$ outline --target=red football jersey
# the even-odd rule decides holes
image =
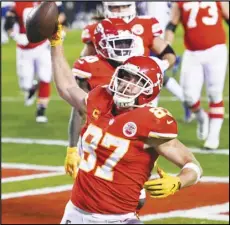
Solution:
[[[194,51],[197,50],[204,50],[209,48],[218,44],[224,44],[226,41],[226,37],[222,22],[221,3],[219,2],[201,2],[196,1],[192,2],[177,2],[181,12],[181,20],[185,31],[184,34],[184,43],[187,49]]]
[[[159,155],[153,148],[149,148],[144,144],[143,140],[149,137],[166,138],[175,138],[177,135],[177,123],[167,110],[160,108],[155,108],[147,107],[139,108],[116,115],[112,113],[114,105],[112,96],[109,92],[106,87],[98,86],[89,93],[87,100],[87,121],[81,133],[81,137],[78,146],[80,146],[79,150],[84,152],[76,180],[75,181],[71,196],[71,200],[77,207],[88,212],[106,214],[123,214],[135,211],[138,204],[140,192],[143,187],[144,182],[148,180],[155,162]]]
[[[121,25],[126,24],[128,29],[132,31],[133,33],[141,38],[143,42],[144,48],[145,49],[144,53],[145,57],[150,55],[150,49],[152,45],[153,41],[154,38],[161,35],[163,31],[162,30],[158,21],[156,18],[140,16],[141,17],[136,17],[127,24],[124,20],[117,18],[108,18],[115,24],[119,26],[119,24]],[[98,23],[94,23],[94,24],[89,25],[83,30],[82,35],[82,41],[85,43],[90,43],[90,42],[94,43],[93,39],[94,31]]]
[[[149,56],[150,54],[150,52],[154,38],[160,36],[162,33],[163,32],[159,23],[157,19],[152,17],[146,17],[142,16],[144,17],[136,17],[129,23],[131,31],[136,35],[142,38],[144,46],[145,51],[144,52],[144,56]]]
[[[38,2],[17,2],[17,0],[14,4],[14,10],[18,18],[19,28],[19,32],[24,34],[26,33],[25,22],[26,18],[31,11],[36,5],[41,4]],[[37,43],[30,43],[27,45],[26,46],[18,45],[17,46],[23,49],[27,49],[34,48],[40,45],[46,41],[45,39],[44,41]]]
[[[94,55],[96,56],[90,56],[82,57],[82,58],[75,61],[72,71],[74,76],[79,78],[82,79],[87,79],[87,81],[90,87],[90,90],[94,89],[96,86],[100,85],[109,84],[110,81],[115,69],[114,67],[110,65],[108,61],[104,59],[99,55]]]

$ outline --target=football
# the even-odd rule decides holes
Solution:
[[[50,37],[55,33],[57,28],[58,14],[58,10],[57,6],[55,2],[43,2],[36,7],[32,9],[28,16],[26,20],[26,33],[27,37],[30,42],[35,43],[40,42]]]

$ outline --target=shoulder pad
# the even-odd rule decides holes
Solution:
[[[167,110],[161,107],[145,107],[143,110],[142,114],[143,122],[143,128],[142,126],[143,131],[142,135],[146,137],[161,138],[176,138],[178,132],[177,127],[177,123],[170,112]]]
[[[75,61],[72,71],[74,76],[79,78],[82,79],[86,79],[91,77],[92,75],[92,65],[93,65],[98,62],[99,62],[99,58],[96,56],[85,56]]]

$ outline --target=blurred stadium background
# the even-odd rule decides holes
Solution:
[[[16,43],[11,40],[6,44],[1,46],[2,54],[1,63],[2,75],[1,80],[2,132],[2,223],[59,223],[66,203],[69,197],[72,179],[64,174],[64,160],[68,137],[67,132],[70,108],[58,95],[53,84],[51,101],[47,113],[49,120],[48,124],[37,124],[35,120],[34,109],[37,106],[25,107],[23,101],[23,94],[19,88],[16,73],[15,50]],[[195,120],[189,124],[183,123],[183,109],[180,103],[165,90],[162,91],[160,98],[160,106],[167,108],[177,119],[179,126],[179,139],[192,149],[204,170],[204,179],[196,187],[182,191],[175,195],[164,200],[153,201],[149,199],[141,213],[142,218],[146,223],[167,224],[218,224],[229,223],[229,180],[229,71],[229,64],[228,67],[224,91],[225,119],[221,134],[220,149],[214,152],[201,150],[202,143],[196,139],[196,125]],[[67,23],[69,28],[64,42],[65,54],[71,67],[82,49],[81,31],[84,26],[91,22],[93,17],[101,7],[101,2],[78,1],[74,2],[63,2],[63,8],[67,18]],[[176,33],[176,40],[173,46],[179,56],[183,54],[183,32],[180,26]],[[159,163],[167,172],[177,173],[178,169],[161,158]],[[139,2],[138,7],[139,16],[145,14],[146,8],[146,2]],[[204,90],[202,96],[202,105],[207,109],[208,105]],[[229,27],[225,25],[226,33],[229,40]],[[179,80],[179,70],[175,77]],[[168,75],[172,76],[172,72],[168,71]]]

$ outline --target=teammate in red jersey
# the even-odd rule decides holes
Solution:
[[[175,56],[163,54],[163,50],[172,52],[172,51],[165,41],[158,37],[162,34],[162,31],[158,21],[154,18],[141,16],[140,17],[136,16],[136,9],[135,2],[103,2],[104,8],[104,13],[106,18],[114,19],[113,20],[114,23],[125,24],[133,33],[141,38],[143,42],[145,50],[144,55],[149,56],[151,50],[165,60],[167,67],[171,66],[175,61]],[[98,23],[94,23],[89,25],[83,30],[82,35],[82,41],[86,44],[80,56],[93,55],[96,53],[93,37],[95,29]],[[113,11],[124,11],[122,12],[113,12],[109,9],[113,7]]]
[[[172,44],[176,27],[181,22],[184,29],[184,42],[186,50],[183,55],[181,74],[181,85],[183,89],[186,103],[196,115],[198,123],[197,134],[198,138],[205,141],[204,148],[209,149],[217,149],[219,145],[220,133],[224,116],[224,112],[223,91],[227,65],[227,55],[226,36],[222,22],[222,17],[229,23],[229,2],[204,2],[181,2],[173,3],[171,22],[168,24],[166,34],[166,40]],[[209,115],[200,107],[200,99],[203,83],[205,83],[209,102]]]
[[[129,31],[127,25],[125,24],[120,25],[119,27],[113,23],[109,20],[104,20],[98,25],[102,26],[100,31],[99,27],[94,39],[94,40],[98,54],[90,56],[83,57],[75,62],[72,70],[73,74],[77,79],[79,83],[79,85],[87,91],[91,90],[98,85],[103,84],[108,84],[117,66],[129,57],[136,55],[142,55],[144,51],[143,46],[139,39]],[[81,125],[81,117],[79,117],[79,113],[74,108],[72,111],[69,127],[69,136],[70,142],[69,147],[76,147],[77,142]],[[100,48],[101,43],[105,43],[104,49]],[[109,45],[111,42],[118,46]]]
[[[158,22],[155,18],[143,16],[136,16],[136,7],[135,2],[118,2],[113,1],[109,2],[103,2],[104,10],[104,16],[107,18],[118,18],[122,19],[124,23],[128,24],[134,33],[142,39],[145,47],[145,56],[149,56],[150,52],[163,59],[162,53],[167,50],[167,43],[161,41],[160,35],[162,35],[162,31],[160,26]],[[82,40],[85,44],[83,49],[80,56],[92,55],[96,53],[93,41],[93,34],[97,23],[94,23],[89,25],[83,30],[82,35]],[[172,77],[165,75],[164,80],[163,86],[174,95],[182,102],[184,102],[184,98],[182,89],[176,80]],[[189,109],[183,104],[185,111],[185,115],[184,119],[186,123],[192,120],[192,116]],[[169,55],[165,56],[165,53],[164,58],[167,65],[168,65],[167,59],[172,67],[174,60],[176,59],[172,58],[171,59],[167,58]],[[158,98],[153,101],[156,106],[158,103]]]
[[[70,68],[63,54],[63,49],[61,39],[61,26],[59,25],[57,34],[50,38],[52,63],[54,74],[54,80],[58,91],[61,97],[72,106],[76,108],[83,113],[87,113],[87,119],[84,127],[78,145],[82,157],[78,173],[72,190],[71,199],[67,204],[61,223],[84,224],[109,223],[138,224],[142,222],[134,215],[138,203],[140,190],[144,186],[150,193],[152,197],[159,198],[173,194],[180,189],[194,184],[199,180],[202,173],[202,169],[191,152],[177,139],[177,124],[174,118],[166,109],[154,107],[147,105],[159,94],[163,81],[163,72],[157,62],[153,58],[143,56],[131,57],[116,69],[108,86],[98,86],[88,93],[79,87],[75,81]],[[180,168],[181,172],[176,176],[170,176],[158,169],[160,178],[146,182],[159,155],[163,156]]]

